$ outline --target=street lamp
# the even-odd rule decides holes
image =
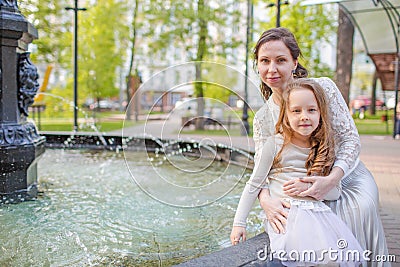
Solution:
[[[75,132],[78,131],[78,113],[77,115],[78,109],[78,83],[77,85],[78,77],[77,78],[78,70],[78,11],[85,11],[88,9],[84,8],[78,8],[78,0],[75,0],[75,4],[74,7],[67,7],[64,9],[69,10],[73,10],[74,12],[74,127],[73,129]]]
[[[282,4],[287,5],[290,3],[287,1],[285,1],[281,3],[281,1],[280,0],[276,0],[276,3],[271,3],[267,5],[267,7],[271,7],[275,6],[277,7],[276,16],[276,26],[277,28],[280,27],[280,9]]]
[[[249,48],[249,44],[251,41],[252,18],[253,12],[253,6],[251,0],[248,0],[247,3],[248,7],[247,12],[247,20],[246,41],[246,48],[245,69],[245,74],[244,95],[244,101],[243,108],[242,121],[244,126],[242,131],[242,135],[249,135],[250,129],[249,130],[248,115],[248,66]]]

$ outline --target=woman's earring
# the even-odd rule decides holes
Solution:
[[[292,76],[294,77],[298,76],[296,74],[296,71],[294,70],[292,70]]]

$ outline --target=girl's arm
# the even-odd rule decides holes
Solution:
[[[247,183],[245,187],[241,196],[237,210],[235,216],[233,226],[230,237],[232,245],[238,244],[240,240],[246,241],[246,223],[248,215],[260,191],[260,188],[252,186],[251,184]]]
[[[236,228],[235,227],[239,227],[246,228],[246,223],[247,217],[254,203],[260,192],[261,188],[265,186],[268,182],[266,179],[272,165],[275,153],[275,144],[274,137],[272,137],[267,139],[266,143],[263,148],[260,156],[258,160],[256,160],[254,169],[251,176],[249,180],[246,184],[241,196],[235,216],[233,224],[234,228],[232,234]],[[231,236],[231,240],[239,240],[243,235],[243,230],[238,231],[234,233],[239,235],[237,236]]]
[[[284,208],[289,208],[290,204],[280,200],[271,197],[268,189],[261,189],[258,197],[260,204],[273,228],[275,232],[280,233],[284,231],[284,227],[288,214]],[[273,135],[274,130],[275,126],[272,118],[272,114],[266,103],[256,114],[253,120],[253,138],[255,145],[255,154],[254,159],[257,163],[262,153],[262,149],[268,137]]]

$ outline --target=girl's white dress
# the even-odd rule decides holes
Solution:
[[[384,233],[378,210],[379,202],[378,190],[373,177],[363,163],[359,161],[360,145],[360,139],[356,127],[345,102],[340,92],[334,82],[328,78],[313,78],[325,89],[329,102],[329,109],[333,128],[335,135],[335,142],[336,146],[335,150],[336,156],[335,166],[342,168],[345,173],[341,183],[342,187],[341,197],[335,201],[325,202],[346,224],[351,230],[359,242],[363,249],[371,252],[370,256],[371,260],[363,263],[363,266],[391,266],[390,262],[372,261],[376,258],[383,255],[388,255],[387,247]],[[253,123],[253,136],[256,151],[255,160],[260,157],[262,148],[268,137],[274,135],[275,127],[279,113],[279,106],[274,103],[271,97],[256,114]]]
[[[350,230],[339,217],[332,212],[330,208],[321,201],[317,201],[311,198],[291,198],[283,193],[283,184],[291,179],[307,176],[307,171],[305,167],[305,163],[310,152],[310,148],[303,148],[290,144],[286,146],[282,154],[281,166],[275,169],[271,168],[274,157],[281,147],[283,139],[279,134],[268,138],[256,163],[252,174],[243,191],[234,220],[234,226],[246,227],[246,219],[261,189],[267,186],[272,197],[283,199],[291,203],[291,207],[288,211],[288,219],[284,234],[276,234],[267,220],[265,224],[270,240],[271,256],[281,260],[285,266],[310,266],[330,264],[337,264],[341,266],[358,266],[363,259],[363,253],[361,247]],[[328,198],[337,199],[340,195],[340,186],[328,193]]]

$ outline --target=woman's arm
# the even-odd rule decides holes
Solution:
[[[361,145],[359,135],[353,119],[348,109],[347,105],[335,83],[329,78],[314,79],[324,88],[328,98],[329,104],[330,117],[334,134],[336,159],[334,166],[342,169],[345,174],[355,166],[360,153]]]
[[[258,197],[260,204],[266,215],[269,221],[275,232],[279,233],[284,232],[284,227],[288,214],[284,208],[289,208],[290,204],[279,199],[273,198],[270,195],[269,190],[266,188],[261,190]],[[265,104],[256,114],[253,120],[253,138],[255,145],[255,154],[254,158],[255,162],[259,162],[263,147],[268,137],[273,135],[273,130],[275,127],[274,123],[272,119],[272,114],[267,104]]]
[[[270,196],[270,193],[268,189],[262,189],[259,195],[260,204],[263,209],[265,213],[269,223],[273,229],[277,233],[285,233],[285,227],[288,215],[288,212],[284,208],[290,208],[290,203],[289,203],[278,198],[274,198]]]
[[[263,133],[263,129],[262,125],[264,121],[263,118],[265,115],[266,110],[268,110],[267,106],[265,104],[255,115],[253,119],[253,138],[255,146],[255,153],[254,160],[256,163],[260,156],[260,154],[268,136],[267,136]]]

